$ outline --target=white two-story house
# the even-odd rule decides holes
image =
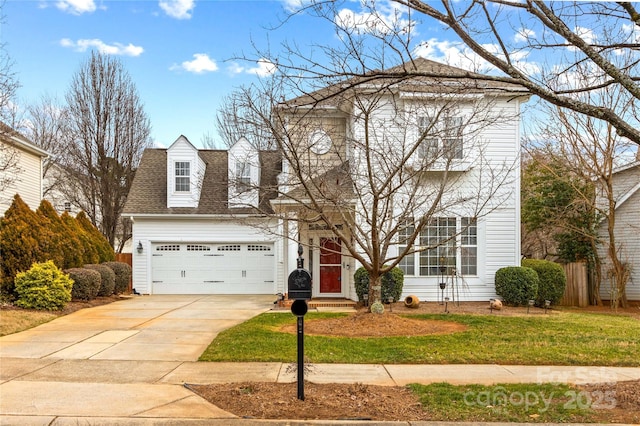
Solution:
[[[375,257],[370,241],[385,241],[382,262],[397,262],[405,274],[403,295],[414,294],[422,300],[436,300],[445,293],[456,300],[485,300],[495,296],[494,275],[498,268],[520,264],[519,154],[520,139],[520,105],[528,99],[528,92],[519,86],[476,79],[471,73],[422,59],[389,71],[389,77],[351,79],[274,106],[274,124],[283,130],[275,138],[278,151],[258,151],[243,138],[227,151],[197,150],[183,135],[167,149],[146,149],[123,213],[133,219],[133,288],[142,293],[239,293],[274,294],[287,292],[287,275],[296,268],[298,245],[304,246],[305,266],[313,276],[313,298],[343,298],[357,300],[353,276],[359,265]]]
[[[0,123],[0,215],[1,217],[13,202],[13,198],[17,193],[27,205],[33,210],[37,209],[42,199],[43,193],[43,163],[50,154],[35,145],[24,136],[3,123]]]

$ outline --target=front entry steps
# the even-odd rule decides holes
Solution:
[[[333,308],[337,307],[342,308],[351,308],[355,309],[357,304],[355,301],[347,299],[326,299],[320,298],[322,299],[311,299],[308,303],[308,308],[322,308],[329,307]]]

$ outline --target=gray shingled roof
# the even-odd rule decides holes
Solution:
[[[527,89],[521,85],[488,79],[479,74],[422,58],[417,58],[412,61],[382,71],[378,70],[372,71],[362,76],[357,76],[281,103],[280,107],[313,106],[317,105],[330,106],[336,106],[353,90],[360,88],[383,87],[395,87],[405,92],[430,93],[462,93],[466,94],[475,93],[507,93],[523,95],[529,93]]]
[[[198,208],[176,207],[167,209],[167,149],[145,149],[123,211],[123,215],[150,214],[203,214],[201,215],[255,213],[255,210],[248,208],[228,208],[228,151],[216,150],[199,150],[199,156],[207,164]],[[279,153],[272,151],[260,151],[261,175],[260,207],[264,210],[270,210],[269,200],[275,198],[276,193],[274,188],[277,183],[277,176],[281,170],[281,161]]]

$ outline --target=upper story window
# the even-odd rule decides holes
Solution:
[[[240,162],[240,161],[236,163],[236,183],[237,189],[248,189],[251,184],[251,166],[249,162]]]
[[[189,192],[191,188],[190,187],[190,162],[175,162],[175,192]]]
[[[464,159],[463,122],[463,117],[444,114],[439,117],[438,121],[434,123],[432,118],[428,116],[422,116],[418,117],[418,127],[419,135],[428,134],[422,141],[419,150],[420,156],[428,158],[460,159]]]

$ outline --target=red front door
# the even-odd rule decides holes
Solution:
[[[341,255],[341,242],[334,238],[320,238],[320,294],[335,293],[339,294],[342,292],[341,283],[342,262]]]

